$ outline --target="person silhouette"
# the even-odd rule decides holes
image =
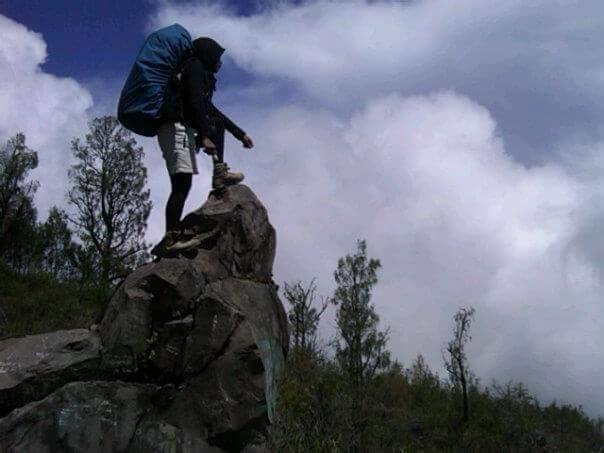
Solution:
[[[242,143],[243,147],[250,149],[254,146],[252,139],[238,126],[212,103],[213,94],[216,89],[216,74],[222,66],[221,57],[225,49],[210,37],[202,37],[193,41],[192,51],[181,62],[180,69],[171,80],[162,112],[162,123],[158,131],[158,142],[165,160],[171,183],[171,192],[167,201],[165,212],[166,233],[163,239],[150,253],[160,256],[168,251],[176,248],[180,234],[180,218],[192,184],[192,176],[198,173],[196,154],[201,149],[212,158],[213,165],[212,188],[216,191],[222,191],[227,186],[239,183],[244,179],[244,174],[231,172],[224,158],[224,142],[225,130],[229,132]]]

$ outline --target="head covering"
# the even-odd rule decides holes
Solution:
[[[217,69],[217,64],[220,59],[222,54],[226,50],[214,40],[208,37],[201,37],[193,41],[193,55],[201,61],[204,67],[209,72],[212,91],[215,90],[216,79],[214,75]]]
[[[213,39],[206,37],[202,37],[193,41],[193,53],[203,64],[206,69],[212,73],[216,72],[216,66],[221,57],[221,56],[225,49]]]

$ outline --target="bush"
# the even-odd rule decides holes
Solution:
[[[596,451],[604,445],[604,440],[600,434],[603,421],[592,421],[578,408],[553,404],[543,408],[521,383],[509,383],[503,386],[494,383],[489,387],[482,389],[474,381],[468,391],[472,415],[467,425],[460,423],[460,410],[455,388],[430,370],[420,355],[410,368],[405,369],[396,363],[387,370],[375,375],[362,398],[363,403],[357,413],[353,411],[351,388],[347,383],[348,376],[324,355],[292,352],[288,358],[280,389],[275,421],[271,429],[273,451],[283,452],[443,452],[493,451],[510,452],[559,451],[563,452]]]

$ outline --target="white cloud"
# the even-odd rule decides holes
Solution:
[[[572,124],[597,136],[588,120],[602,117],[602,46],[584,44],[602,41],[602,16],[598,2],[534,2],[456,1],[433,0],[408,4],[385,2],[316,2],[297,8],[285,4],[248,18],[235,17],[215,1],[200,6],[163,4],[150,28],[179,21],[195,34],[211,35],[224,45],[233,61],[254,76],[248,87],[230,87],[216,95],[226,100],[226,112],[249,132],[257,146],[250,152],[228,137],[226,158],[234,169],[246,172],[246,180],[267,207],[278,236],[276,281],[317,278],[320,292],[327,296],[333,288],[332,274],[339,256],[353,251],[355,239],[367,238],[370,255],[381,259],[383,266],[374,298],[384,324],[392,328],[391,349],[407,363],[420,351],[433,367],[440,368],[440,349],[451,333],[451,319],[457,307],[471,305],[478,308],[469,360],[480,377],[521,380],[540,396],[581,404],[594,415],[604,413],[602,334],[604,315],[600,297],[604,257],[598,229],[604,219],[601,144],[577,139]],[[0,74],[6,82],[0,85],[0,135],[12,134],[14,127],[27,133],[29,142],[40,151],[46,196],[61,202],[66,185],[56,177],[66,175],[69,139],[85,130],[86,111],[91,105],[90,95],[76,81],[57,78],[41,70],[46,51],[42,37],[7,19],[0,20]],[[155,242],[163,233],[163,210],[169,191],[168,178],[155,140],[143,140],[154,204],[148,237]],[[533,131],[543,130],[549,141],[536,136],[542,152],[558,149],[540,165],[525,165],[515,144],[531,140]],[[186,210],[203,203],[210,183],[210,161],[200,154],[201,175],[195,178]],[[281,99],[284,87],[291,87],[295,95]]]
[[[556,398],[586,407],[592,415],[604,413],[602,333],[604,309],[598,299],[602,289],[604,247],[599,246],[598,226],[603,219],[601,165],[595,138],[604,113],[602,83],[604,52],[604,7],[597,1],[524,2],[464,1],[377,2],[357,1],[343,2],[314,1],[295,7],[284,1],[251,17],[236,17],[218,2],[162,5],[149,28],[180,22],[196,35],[212,36],[225,46],[234,63],[255,77],[248,93],[260,82],[266,87],[275,79],[292,87],[287,102],[275,96],[227,96],[229,112],[248,102],[243,113],[234,115],[254,137],[257,149],[247,154],[229,149],[227,160],[247,173],[249,183],[266,204],[279,236],[275,272],[279,281],[315,277],[323,294],[329,294],[337,258],[353,251],[355,239],[367,237],[370,255],[380,258],[384,267],[374,297],[384,323],[392,327],[391,349],[407,363],[420,351],[434,367],[440,368],[440,349],[450,336],[453,313],[461,306],[473,305],[478,309],[470,355],[472,366],[484,381],[522,380],[543,399]]]
[[[465,97],[446,91],[427,96],[405,97],[395,93],[373,101],[346,122],[326,111],[281,107],[252,125],[258,146],[251,152],[228,149],[228,161],[246,172],[249,183],[266,205],[279,237],[275,273],[278,282],[317,277],[320,290],[326,296],[334,289],[332,276],[338,257],[353,251],[355,239],[367,238],[370,255],[381,259],[383,266],[374,299],[384,323],[392,328],[391,349],[408,364],[419,351],[442,373],[440,349],[449,338],[453,313],[461,306],[475,305],[477,314],[469,361],[485,383],[513,379],[523,381],[544,400],[556,398],[583,405],[593,414],[602,413],[604,388],[599,377],[604,370],[604,355],[597,341],[604,326],[604,309],[599,301],[601,263],[582,253],[588,211],[599,210],[586,197],[592,183],[555,162],[526,169],[507,152],[490,112]],[[325,335],[332,335],[332,318],[323,326]]]
[[[87,111],[92,105],[91,94],[73,79],[57,77],[44,72],[41,66],[46,58],[46,45],[41,35],[12,20],[0,15],[0,97],[0,140],[4,141],[18,132],[25,132],[27,145],[38,152],[39,166],[31,175],[40,181],[41,187],[36,197],[37,204],[42,221],[47,209],[54,204],[64,206],[68,164],[71,159],[70,141],[75,136],[81,135],[86,129]]]
[[[326,97],[329,104],[338,99],[341,90],[353,95],[355,100],[368,98],[377,93],[387,93],[394,87],[401,89],[412,87],[422,79],[435,79],[441,81],[461,76],[498,84],[503,81],[492,78],[499,72],[513,70],[525,73],[524,84],[530,87],[572,74],[577,82],[591,81],[591,88],[601,83],[603,49],[585,45],[604,36],[601,2],[589,1],[579,3],[571,0],[558,2],[542,0],[533,3],[466,0],[453,3],[443,0],[413,2],[352,0],[347,2],[312,1],[300,6],[280,4],[262,14],[244,18],[236,16],[218,2],[195,4],[165,4],[157,13],[150,28],[178,22],[189,28],[195,36],[210,35],[225,45],[227,52],[240,66],[258,75],[285,77],[295,80],[313,96],[321,99]]]

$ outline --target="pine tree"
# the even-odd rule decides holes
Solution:
[[[371,426],[375,419],[374,413],[375,405],[367,397],[371,388],[372,379],[378,370],[385,369],[390,363],[390,353],[385,349],[389,332],[378,330],[379,318],[371,301],[371,292],[377,281],[377,271],[381,266],[379,259],[367,259],[366,241],[358,240],[356,253],[339,259],[334,276],[337,285],[332,300],[336,307],[337,337],[335,341],[336,361],[346,377],[349,385],[351,406],[349,411],[351,428],[346,447],[347,451],[365,451],[370,447]]]
[[[69,227],[66,213],[55,206],[50,209],[47,220],[43,223],[39,225],[37,230],[39,254],[39,265],[40,269],[54,277],[57,281],[62,281],[74,278],[78,275],[78,270],[75,265],[76,261],[77,246],[72,240],[72,232]]]
[[[144,240],[148,217],[151,209],[150,191],[145,189],[147,178],[147,171],[143,163],[144,151],[137,144],[131,133],[121,126],[115,117],[107,116],[90,121],[90,130],[83,143],[77,138],[72,143],[73,154],[77,161],[69,171],[71,186],[67,197],[77,213],[69,219],[76,225],[76,231],[82,243],[80,262],[92,268],[102,283],[110,284],[123,277],[134,267],[146,259],[146,251],[148,247]]]
[[[359,390],[366,381],[373,376],[375,372],[388,366],[390,362],[390,355],[386,348],[388,337],[388,332],[378,330],[379,318],[371,301],[371,292],[373,287],[377,282],[377,271],[381,266],[380,261],[376,259],[367,259],[366,248],[366,241],[357,241],[357,252],[353,255],[340,258],[334,276],[337,286],[332,300],[338,307],[336,316],[338,337],[336,343],[336,357],[342,369],[346,371],[355,389]]]
[[[33,197],[39,185],[37,181],[27,181],[28,173],[37,167],[38,163],[37,153],[25,146],[25,136],[21,133],[8,140],[0,150],[0,257],[4,263],[17,272],[24,273],[29,270],[31,259],[34,252],[35,232],[37,213],[33,203]]]

